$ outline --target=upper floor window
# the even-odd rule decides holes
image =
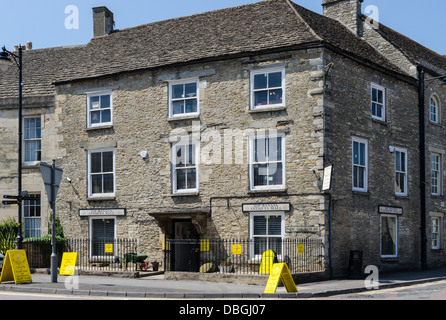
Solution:
[[[432,153],[431,156],[431,194],[435,196],[440,196],[441,194],[441,187],[442,183],[441,178],[441,155],[436,153]]]
[[[198,142],[194,143],[185,144],[179,143],[172,146],[172,179],[173,193],[181,193],[198,192]]]
[[[437,97],[436,96],[432,96],[430,100],[430,121],[434,123],[438,123],[440,122],[439,113],[439,101]]]
[[[88,193],[89,197],[106,196],[114,196],[115,192],[115,152],[113,148],[108,150],[104,150],[88,151]]]
[[[353,149],[352,160],[353,191],[367,192],[368,190],[368,143],[366,140],[358,138],[353,138],[352,149]]]
[[[375,84],[372,84],[371,88],[372,114],[372,118],[382,121],[386,121],[385,112],[386,114],[385,93],[385,88],[382,87]]]
[[[169,117],[171,118],[189,116],[197,116],[199,113],[199,79],[193,79],[190,80],[173,81],[169,83]]]
[[[27,117],[23,119],[24,127],[24,134],[23,138],[24,146],[24,164],[31,164],[36,163],[41,161],[41,116],[38,117]]]
[[[87,103],[88,107],[87,118],[87,127],[90,128],[98,127],[106,125],[113,125],[112,104],[112,92],[103,92],[101,93],[92,93],[87,95]]]
[[[279,135],[261,136],[250,137],[250,190],[267,189],[281,189],[285,188],[285,166],[284,162],[285,156],[285,137],[284,133]]]
[[[274,107],[285,107],[285,68],[281,67],[282,68],[260,69],[251,71],[250,88],[251,100],[251,110]]]
[[[401,196],[407,196],[407,150],[403,149],[396,149],[395,152],[395,194]]]

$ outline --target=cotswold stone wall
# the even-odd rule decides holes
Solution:
[[[0,100],[0,139],[1,143],[0,162],[0,198],[4,195],[17,195],[18,189],[18,120],[17,99],[8,99],[7,104]],[[64,155],[64,151],[58,147],[62,137],[59,133],[58,128],[60,126],[59,117],[59,111],[54,107],[52,99],[44,99],[25,97],[23,107],[23,117],[39,117],[41,120],[41,149],[42,157],[41,161],[51,163],[52,160]],[[38,163],[35,164],[22,166],[22,190],[27,191],[32,194],[41,194],[41,235],[48,234],[48,221],[50,212],[50,208],[45,190]],[[5,219],[10,218],[18,221],[18,210],[17,205],[4,205],[0,204],[0,222]],[[25,148],[23,143],[22,160],[25,156]]]
[[[420,201],[419,182],[419,148],[418,125],[417,90],[416,86],[383,74],[334,54],[330,57],[334,64],[328,80],[329,85],[332,89],[327,92],[325,103],[327,118],[327,161],[333,163],[332,224],[333,264],[337,273],[346,275],[349,264],[349,250],[362,250],[364,267],[370,264],[379,266],[381,270],[396,268],[409,268],[418,266],[420,259],[419,205]],[[352,137],[357,137],[368,141],[368,192],[352,192]],[[402,214],[397,214],[397,256],[393,258],[381,258],[381,218],[384,214],[379,212],[379,206],[397,207],[402,209]],[[408,196],[396,196],[395,191],[395,153],[391,151],[390,146],[407,149]],[[371,87],[372,83],[385,87],[386,99],[386,121],[373,120],[371,113]]]
[[[65,232],[69,237],[88,237],[90,218],[79,216],[79,209],[104,208],[126,208],[126,216],[116,216],[116,237],[140,239],[140,251],[158,259],[162,258],[161,246],[164,233],[172,233],[170,219],[192,218],[202,238],[211,237],[231,238],[236,237],[249,238],[249,213],[242,212],[242,203],[291,202],[291,210],[285,213],[285,236],[326,236],[326,199],[320,192],[323,164],[323,122],[320,114],[323,107],[323,83],[320,70],[325,62],[322,48],[258,56],[173,68],[131,73],[99,80],[78,82],[57,87],[57,106],[63,110],[62,123],[63,143],[67,156],[60,161],[64,174],[72,182],[61,185],[58,209]],[[286,147],[286,189],[274,192],[254,192],[249,190],[248,135],[266,130],[272,130],[285,134]],[[175,136],[185,134],[199,134],[201,151],[215,160],[208,162],[202,161],[199,165],[199,194],[184,196],[172,195],[170,152]],[[258,66],[286,66],[286,108],[274,111],[254,112],[249,110],[250,88],[250,70]],[[112,199],[95,200],[87,199],[87,150],[107,147],[115,147],[116,177],[116,196]],[[168,120],[168,80],[199,77],[200,114],[197,118],[185,120]],[[86,93],[101,90],[113,90],[113,127],[99,129],[86,129]],[[140,151],[148,151],[148,159],[142,160]],[[223,146],[214,144],[221,139]]]

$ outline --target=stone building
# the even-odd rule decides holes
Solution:
[[[441,102],[446,100],[440,76],[446,75],[445,58],[361,14],[361,0],[323,0],[324,16],[314,13],[288,0],[269,0],[247,5],[193,15],[120,30],[113,30],[113,14],[105,7],[94,8],[94,38],[86,45],[25,51],[25,60],[30,62],[28,115],[38,115],[42,120],[42,162],[57,157],[57,165],[64,169],[64,179],[59,189],[57,209],[67,237],[93,237],[138,238],[141,251],[162,260],[163,238],[245,238],[258,242],[250,254],[257,255],[277,239],[305,237],[324,239],[325,267],[334,276],[348,273],[350,251],[361,251],[364,265],[377,265],[383,270],[442,264],[444,242],[443,147]],[[17,162],[14,135],[13,74],[1,82],[0,136],[11,139],[9,152],[2,152],[0,190],[7,192],[16,184],[13,163]],[[34,163],[25,177],[29,192],[44,194]],[[0,207],[0,215],[13,214],[14,208]],[[31,82],[36,74],[45,80]],[[419,90],[419,83],[426,83],[426,90]]]

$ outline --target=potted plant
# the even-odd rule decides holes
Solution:
[[[220,273],[229,273],[233,270],[232,269],[230,257],[225,258],[227,259],[222,260],[219,267]]]
[[[157,261],[155,261],[151,263],[152,265],[153,271],[158,271],[159,266],[159,262]]]

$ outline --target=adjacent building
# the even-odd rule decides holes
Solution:
[[[304,237],[324,239],[324,268],[336,276],[348,273],[350,251],[362,251],[364,265],[378,265],[382,270],[444,265],[444,202],[443,167],[445,150],[442,105],[446,93],[441,84],[446,71],[446,58],[361,14],[361,0],[323,0],[324,16],[314,13],[288,0],[268,0],[250,4],[118,30],[113,29],[113,14],[105,7],[94,8],[94,36],[87,45],[25,51],[24,166],[24,184],[29,192],[41,195],[41,201],[25,203],[25,235],[34,236],[45,234],[49,211],[38,167],[39,162],[56,159],[56,164],[65,170],[57,201],[57,209],[66,236],[92,238],[138,238],[141,250],[162,260],[164,237],[177,239],[242,238],[254,241],[250,256],[260,255],[281,239]],[[5,194],[17,189],[15,168],[17,161],[15,69],[0,73],[0,134],[4,147],[0,155],[0,192]],[[0,216],[14,216],[16,207],[2,206]]]

